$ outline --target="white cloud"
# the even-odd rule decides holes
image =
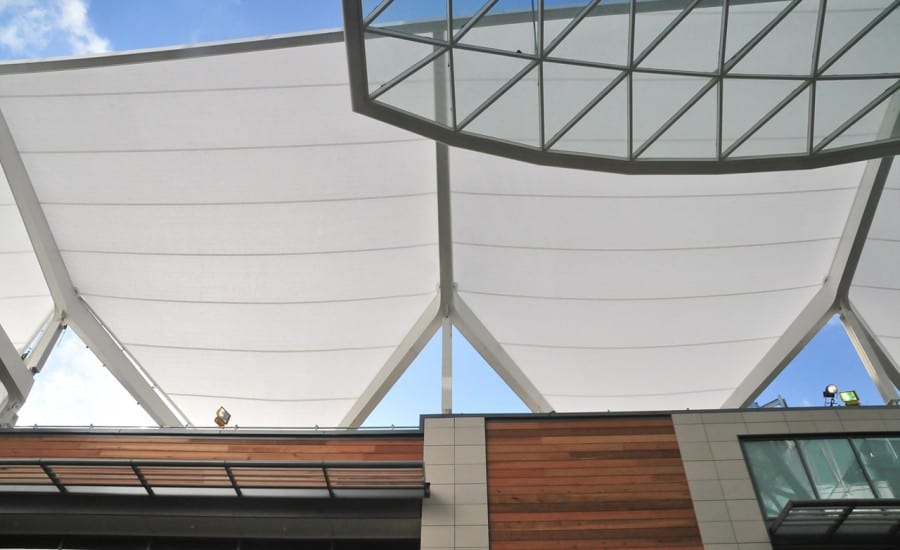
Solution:
[[[150,417],[71,330],[66,330],[50,357],[45,367],[35,378],[35,384],[19,414],[17,425],[22,426],[40,425],[47,426],[85,426],[89,425],[108,426],[151,426],[155,424]]]
[[[28,57],[41,55],[70,54],[80,55],[110,51],[111,43],[95,31],[88,17],[88,6],[85,0],[0,0],[0,49],[18,57]]]

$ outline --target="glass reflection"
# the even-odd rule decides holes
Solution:
[[[852,450],[848,440],[831,440],[823,439],[802,441],[798,442],[807,464],[819,498],[824,499],[871,498],[875,497]]]
[[[813,438],[798,440],[752,440],[743,442],[744,453],[755,485],[758,499],[767,519],[775,519],[790,501],[900,498],[900,437],[859,437],[854,438]]]
[[[759,499],[767,517],[776,517],[788,502],[794,500],[811,500],[815,497],[798,452],[796,442],[789,440],[780,441],[755,441],[747,442],[745,448],[749,466],[756,482]]]
[[[900,438],[895,437],[891,438],[853,438],[853,443],[857,450],[865,468],[868,473],[877,496],[881,498],[900,498]]]

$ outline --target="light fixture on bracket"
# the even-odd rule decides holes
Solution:
[[[231,415],[225,408],[220,406],[216,411],[214,421],[219,427],[223,427],[228,424],[231,417]]]
[[[833,407],[836,403],[835,397],[838,392],[838,387],[834,384],[828,384],[823,392],[823,396],[826,400],[825,405]]]
[[[860,401],[857,392],[854,390],[847,390],[839,392],[839,396],[846,406],[860,406]]]

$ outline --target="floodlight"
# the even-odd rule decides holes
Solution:
[[[823,397],[828,398],[833,398],[838,392],[838,387],[834,384],[830,384],[826,386],[826,387],[823,393]]]
[[[230,421],[231,415],[224,407],[220,407],[216,410],[214,421],[219,427],[223,427]]]
[[[858,396],[855,390],[848,390],[846,391],[841,391],[839,394],[840,399],[848,406],[857,406],[860,404]]]

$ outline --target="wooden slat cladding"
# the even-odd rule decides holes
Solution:
[[[489,526],[492,550],[616,549],[703,549],[671,417],[648,417],[486,419]]]
[[[153,435],[11,434],[0,435],[0,458],[87,458],[204,460],[335,461],[418,461],[423,459],[423,441],[421,435],[391,437],[325,436],[277,437],[204,437],[171,435],[161,436]]]

